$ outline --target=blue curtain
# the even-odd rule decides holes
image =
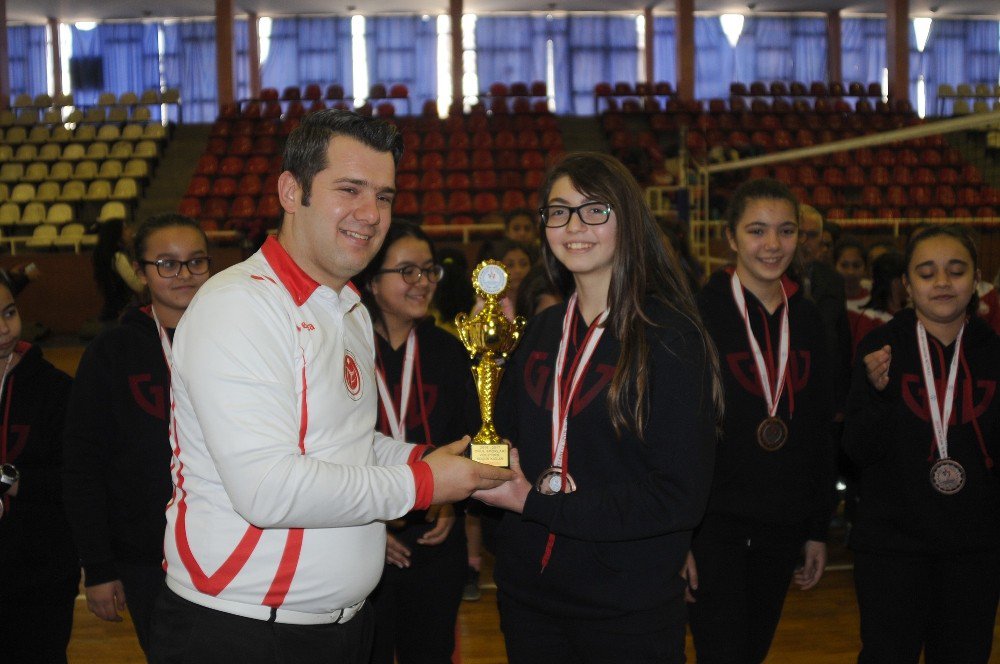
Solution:
[[[737,80],[737,52],[729,44],[724,33],[718,16],[709,16],[703,17],[695,16],[696,69],[695,96],[700,99],[728,97],[730,84]]]
[[[654,74],[655,81],[666,81],[672,83],[676,89],[676,20],[672,17],[654,17],[654,42],[653,46]]]
[[[387,89],[394,84],[401,83],[407,86],[412,105],[411,110],[419,111],[424,101],[437,98],[437,45],[436,16],[415,16],[374,17],[366,19],[366,50],[369,81],[373,84],[380,83],[385,85]]]
[[[842,74],[845,82],[857,81],[866,85],[872,82],[881,82],[883,69],[887,67],[886,54],[886,22],[884,18],[845,18],[842,22]]]
[[[323,86],[333,83],[340,83],[347,91],[351,90],[353,82],[352,70],[350,17],[298,18],[274,18],[272,25],[269,54],[261,69],[262,86],[276,88],[280,91],[287,86],[305,86],[314,82]]]
[[[631,17],[573,14],[568,19],[567,57],[569,64],[569,83],[573,98],[572,111],[578,115],[594,115],[594,88],[597,83],[604,82],[612,83],[625,82],[634,86],[637,78],[638,57],[636,19]]]
[[[20,94],[28,94],[33,96],[47,92],[46,51],[46,26],[32,25],[21,25],[7,28],[9,60],[9,70],[10,92],[13,98]]]
[[[212,122],[218,115],[218,105],[215,48],[215,21],[186,21],[163,25],[164,41],[163,66],[164,82],[167,87],[180,89],[185,122]],[[170,110],[171,118],[174,119],[175,110]]]
[[[541,16],[519,15],[505,16],[479,16],[476,22],[476,59],[480,93],[487,94],[490,85],[496,82],[504,83],[546,81],[546,44],[548,37],[548,20]]]
[[[923,56],[917,55],[917,75],[923,71],[925,77],[928,115],[935,113],[938,85],[944,83],[952,84],[968,83],[974,86],[979,83],[996,85],[1000,68],[1000,22],[980,20],[956,20],[934,19]]]
[[[808,82],[825,79],[827,41],[825,20],[799,17],[748,17],[745,22],[742,34],[736,48],[737,80],[748,82],[761,81],[768,83],[775,81],[789,82],[796,81]]]
[[[234,64],[235,70],[234,75],[236,87],[236,99],[245,99],[250,97],[249,82],[249,38],[248,21],[243,18],[237,18],[234,22],[234,32],[233,36],[235,53]]]
[[[76,104],[85,105],[95,103],[100,92],[112,92],[117,96],[129,91],[139,94],[144,90],[159,87],[158,24],[150,23],[131,22],[100,24],[92,30],[83,31],[71,25],[72,57],[100,56],[102,60],[103,86],[101,90],[82,89],[73,91]]]

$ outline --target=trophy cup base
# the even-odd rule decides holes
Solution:
[[[509,456],[510,446],[505,443],[473,443],[469,445],[468,452],[469,457],[474,461],[488,465],[506,468],[510,466]]]

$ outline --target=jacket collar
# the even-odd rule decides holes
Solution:
[[[297,306],[302,306],[321,285],[298,266],[275,236],[269,236],[265,241],[261,249],[263,255],[283,285],[293,298]],[[360,293],[352,282],[348,282],[346,286],[353,295],[352,299],[360,300]]]

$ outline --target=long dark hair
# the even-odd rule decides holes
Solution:
[[[921,242],[937,237],[947,237],[955,240],[965,247],[969,253],[972,261],[972,268],[974,272],[979,270],[978,253],[975,241],[967,229],[957,224],[927,225],[914,231],[911,235],[907,243],[904,254],[905,273],[909,271],[916,248]],[[977,314],[979,301],[978,292],[974,289],[966,310],[968,315],[973,316]]]
[[[92,256],[93,275],[98,289],[104,300],[99,317],[99,321],[110,321],[116,319],[132,298],[132,291],[114,269],[113,265],[116,253],[122,251],[131,258],[130,250],[123,243],[124,221],[120,219],[112,219],[100,224],[97,231],[97,241]]]
[[[616,243],[608,298],[610,313],[605,325],[620,341],[621,351],[608,394],[608,410],[616,432],[620,436],[628,429],[642,440],[649,409],[647,364],[650,354],[646,332],[656,324],[645,311],[646,298],[652,298],[685,317],[702,333],[712,378],[712,394],[717,417],[721,418],[723,408],[720,370],[716,349],[704,328],[686,277],[675,256],[664,246],[661,233],[634,177],[618,160],[606,154],[594,152],[579,152],[566,155],[550,169],[540,190],[539,200],[545,205],[556,181],[567,176],[575,189],[587,197],[611,204],[617,219]],[[542,232],[542,260],[553,283],[566,299],[576,287],[572,273],[557,259]]]
[[[416,223],[400,220],[393,221],[379,250],[362,272],[357,275],[352,281],[357,285],[361,293],[362,302],[368,310],[373,321],[380,321],[384,326],[384,319],[370,286],[382,268],[387,254],[392,245],[399,240],[406,237],[411,237],[426,243],[430,250],[432,260],[436,262],[435,248],[429,236]]]

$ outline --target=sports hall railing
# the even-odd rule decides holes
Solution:
[[[875,134],[714,164],[685,163],[685,154],[681,154],[680,174],[694,170],[696,185],[654,186],[646,188],[647,201],[655,214],[664,215],[671,207],[670,201],[677,191],[687,188],[690,202],[689,244],[692,255],[711,271],[730,261],[726,255],[713,255],[712,249],[723,244],[725,224],[723,220],[711,217],[710,194],[713,178],[721,174],[750,169],[756,166],[768,166],[863,148],[874,148],[908,140],[973,130],[1000,129],[1000,110],[931,122]],[[989,217],[955,217],[931,219],[927,217],[889,218],[835,219],[844,228],[876,229],[894,237],[899,237],[901,228],[931,221],[935,223],[950,222],[976,225],[1000,231],[1000,216]],[[993,187],[1000,187],[1000,183],[993,183]]]

